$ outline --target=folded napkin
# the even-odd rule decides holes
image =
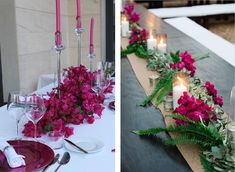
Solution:
[[[17,154],[13,147],[6,142],[7,141],[0,140],[0,149],[4,154],[10,167],[12,168],[21,167],[19,166],[24,166],[25,164],[25,162],[23,158],[25,158],[24,156],[20,155]]]

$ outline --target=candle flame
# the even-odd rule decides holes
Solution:
[[[183,87],[181,86],[186,86],[186,83],[184,79],[180,77],[177,76],[177,80],[178,80],[180,86]]]
[[[123,19],[124,22],[127,20],[125,16]]]
[[[163,44],[163,39],[160,39],[160,44]]]

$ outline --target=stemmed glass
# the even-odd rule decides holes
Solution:
[[[114,75],[115,71],[115,66],[114,62],[105,62],[104,65],[105,77],[107,81],[111,84],[112,80],[112,76]],[[109,101],[113,101],[115,99],[113,95],[113,93],[109,93],[107,94],[106,95],[106,99],[109,103]]]
[[[24,108],[26,97],[22,92],[18,91],[14,92],[10,92],[8,96],[8,98],[7,109],[9,114],[16,119],[16,128],[17,126],[16,131],[17,136],[16,138],[18,141],[19,137],[19,123],[21,119],[24,114],[25,113]]]
[[[92,86],[92,90],[98,95],[100,94],[109,86],[110,82],[107,80],[106,79],[104,72],[104,67],[102,62],[98,62],[97,71],[96,75],[95,73],[95,78]]]
[[[35,94],[31,94],[33,95],[27,95],[25,103],[25,109],[26,117],[33,123],[35,128],[34,133],[34,140],[37,141],[36,137],[37,131],[37,125],[38,121],[42,118],[46,110],[46,108],[44,102],[43,95]]]
[[[110,80],[113,75],[114,75],[115,71],[115,69],[114,62],[105,62],[104,65],[104,69],[106,77],[106,79]]]

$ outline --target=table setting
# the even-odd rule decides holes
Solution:
[[[140,110],[145,106],[147,114],[149,110],[149,106],[153,105],[161,113],[165,125],[155,126],[151,125],[148,127],[142,128],[145,124],[140,120],[137,126],[135,120],[135,128],[131,129],[132,134],[141,137],[136,139],[130,138],[142,142],[147,138],[152,139],[152,142],[159,142],[167,146],[176,146],[192,171],[234,171],[234,140],[233,136],[234,132],[233,128],[234,122],[234,111],[235,110],[226,112],[223,106],[223,101],[226,101],[226,110],[228,106],[232,109],[234,109],[234,89],[229,85],[229,100],[224,100],[221,94],[223,90],[218,90],[209,77],[206,81],[197,76],[201,69],[197,63],[203,63],[203,61],[212,58],[211,54],[205,53],[195,56],[191,55],[183,46],[182,50],[169,47],[173,45],[172,40],[177,37],[172,37],[172,33],[168,33],[171,28],[166,29],[168,26],[157,18],[153,18],[151,15],[134,3],[130,2],[125,4],[123,11],[121,13],[121,20],[125,18],[129,23],[130,32],[121,22],[121,28],[123,32],[121,32],[121,41],[122,45],[121,56],[123,58],[127,57],[138,82],[139,82],[147,96],[137,105]],[[162,139],[162,135],[158,133],[167,133],[171,137]],[[156,24],[151,23],[147,18],[156,19]],[[171,39],[170,41],[167,34],[171,34]],[[123,162],[127,167],[129,163]],[[140,19],[142,14],[144,19]],[[181,34],[183,38],[188,39]],[[139,157],[137,152],[135,156]],[[122,113],[126,113],[124,109]],[[144,26],[140,25],[144,23]]]
[[[47,86],[28,95],[14,92],[9,94],[9,104],[0,108],[4,120],[1,121],[0,134],[1,132],[0,148],[1,152],[0,171],[54,171],[58,165],[65,166],[64,169],[69,169],[67,163],[74,158],[79,160],[81,162],[85,161],[84,165],[89,162],[89,158],[96,159],[100,156],[109,158],[105,160],[111,163],[107,167],[108,171],[114,168],[114,154],[112,151],[114,148],[114,115],[115,111],[114,102],[114,90],[111,89],[114,85],[113,78],[107,81],[111,84],[104,88],[100,86],[97,92],[93,91],[90,84],[84,86],[90,88],[84,94],[92,93],[91,98],[99,96],[104,103],[104,99],[108,104],[95,104],[94,106],[98,109],[93,109],[96,113],[93,117],[89,111],[89,116],[84,118],[71,118],[70,120],[78,120],[66,123],[60,119],[61,117],[53,117],[49,107],[50,106],[55,105],[50,102],[50,94],[54,96],[58,94],[53,87],[54,83]],[[83,69],[84,73],[87,69],[83,66],[71,68],[74,69]],[[88,169],[90,167],[83,166],[82,169],[86,171],[93,171]],[[110,93],[105,99],[105,88]],[[102,84],[101,80],[96,81],[96,86]],[[76,162],[75,165],[70,165],[70,169],[73,170],[76,166]],[[92,108],[88,102],[84,105]],[[53,127],[53,130],[49,131],[48,126]],[[60,91],[62,98],[65,93]],[[107,169],[99,165],[101,169]],[[65,77],[65,82],[69,82]],[[62,88],[64,83],[60,83]],[[69,113],[66,118],[70,118]],[[49,119],[51,123],[46,123]],[[89,72],[85,73],[90,76]],[[55,118],[54,121],[50,119]],[[55,110],[53,106],[53,111]],[[42,129],[47,129],[43,131]],[[61,167],[62,172],[63,167]]]
[[[89,47],[88,58],[90,63],[88,68],[80,63],[82,53],[81,50],[82,33],[86,30],[82,28],[81,17],[81,7],[80,0],[76,0],[77,13],[76,22],[75,34],[78,40],[78,64],[61,70],[61,54],[65,48],[62,43],[61,24],[61,9],[60,0],[56,0],[55,15],[56,21],[55,44],[54,49],[56,57],[57,70],[53,82],[30,93],[23,89],[19,90],[12,90],[8,96],[8,103],[0,108],[0,113],[2,117],[0,123],[0,172],[26,172],[65,171],[82,171],[86,172],[97,171],[114,171],[115,143],[114,137],[115,119],[115,67],[114,62],[104,61],[106,60],[98,61],[97,66],[94,62],[95,54],[93,45],[94,41],[95,20],[92,16],[90,22]]]

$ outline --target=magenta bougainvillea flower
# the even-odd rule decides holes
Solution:
[[[129,21],[133,23],[137,23],[139,21],[140,17],[139,13],[135,12],[134,9],[134,4],[130,3],[131,4],[126,4],[124,8],[124,13],[126,17],[127,17]]]
[[[213,97],[213,99],[214,103],[220,106],[224,105],[223,104],[223,97],[221,96],[217,96],[217,91],[214,85],[214,83],[213,85],[210,81],[206,81],[205,85],[205,89],[206,88],[209,95]]]
[[[196,71],[196,67],[194,65],[195,61],[192,57],[188,52],[189,51],[184,51],[186,52],[181,52],[180,55],[180,62],[179,62],[175,64],[170,64],[171,69],[176,70],[180,70],[187,69],[185,70],[189,71],[190,76],[194,76],[194,75]]]
[[[134,4],[126,4],[124,8],[124,13],[127,15],[131,15],[134,10]]]
[[[174,111],[174,113],[177,113],[182,115],[196,122],[200,121],[200,119],[205,122],[211,120],[217,120],[217,115],[213,112],[213,108],[211,107],[202,100],[201,100],[189,95],[187,92],[184,92],[183,96],[178,100],[179,105]],[[187,123],[179,119],[176,119],[176,125],[178,125],[187,124]]]
[[[135,28],[133,28],[131,32],[131,35],[129,40],[129,44],[136,43],[141,43],[146,42],[148,33],[145,29],[140,30]]]
[[[37,126],[38,130],[37,135],[38,136],[47,132],[53,131],[57,131],[64,132],[66,138],[73,134],[73,128],[66,125],[69,124],[81,124],[85,121],[90,124],[94,123],[95,120],[94,115],[95,114],[101,117],[104,108],[102,104],[103,104],[105,98],[104,94],[108,92],[112,92],[112,86],[110,85],[101,95],[97,96],[91,88],[91,84],[94,80],[94,76],[96,73],[91,74],[86,68],[86,67],[82,65],[78,67],[71,67],[66,70],[66,74],[67,73],[63,82],[59,87],[61,95],[61,102],[58,95],[55,91],[48,93],[49,99],[44,99],[47,110],[42,119],[38,122]],[[30,122],[25,124],[23,132],[25,136],[29,137],[33,137],[34,133],[34,125]]]
[[[134,23],[138,22],[140,18],[140,15],[136,12],[132,12],[134,13],[129,16],[129,20]]]

